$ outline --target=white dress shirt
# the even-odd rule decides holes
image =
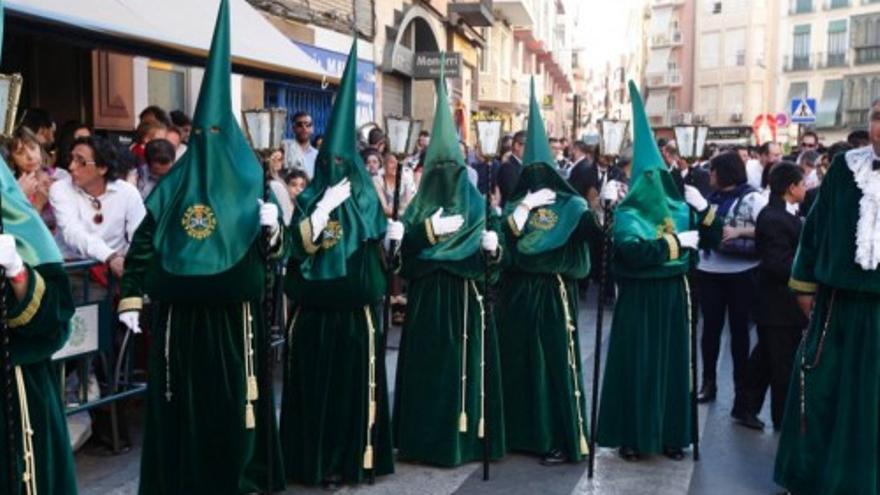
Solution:
[[[315,171],[315,164],[318,153],[318,150],[310,145],[304,150],[296,140],[284,140],[285,150],[285,154],[286,168],[298,168],[304,170],[310,182],[313,179]]]
[[[762,181],[764,168],[760,161],[754,159],[750,159],[746,162],[745,166],[747,174],[747,181],[752,187],[758,190],[762,190]]]
[[[69,177],[55,182],[50,188],[49,199],[55,213],[62,251],[66,258],[90,258],[104,263],[115,251],[123,254],[127,251],[135,230],[140,224],[146,213],[143,201],[136,187],[123,180],[115,180],[107,183],[105,193],[97,197],[101,204],[100,214],[104,217],[101,223],[94,223],[94,217],[99,211],[93,207],[91,197],[73,183]]]

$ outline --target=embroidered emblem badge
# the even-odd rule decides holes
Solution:
[[[342,239],[343,231],[341,224],[337,221],[331,220],[327,225],[323,231],[321,244],[324,249],[329,249],[336,245]]]
[[[196,204],[187,208],[183,216],[181,223],[187,235],[197,240],[202,240],[210,236],[216,230],[216,218],[213,211],[209,206],[201,204]]]
[[[546,231],[551,229],[558,223],[558,216],[554,211],[544,208],[539,208],[534,213],[529,220],[529,224],[532,228]]]

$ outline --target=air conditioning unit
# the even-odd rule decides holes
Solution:
[[[741,122],[743,118],[743,114],[741,113],[732,113],[729,119],[733,122]]]

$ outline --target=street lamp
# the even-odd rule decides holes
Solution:
[[[601,149],[602,155],[613,156],[617,156],[621,153],[625,140],[629,122],[625,120],[611,119],[600,119]]]
[[[709,126],[697,124],[696,125],[686,124],[673,126],[677,147],[682,157],[693,160],[701,155],[705,145],[706,139],[708,134]]]
[[[387,150],[399,157],[401,157],[408,153],[414,121],[407,117],[390,115],[386,117],[385,126]]]
[[[263,108],[242,111],[245,134],[251,146],[262,162],[268,158],[272,152],[281,147],[287,121],[287,110],[283,108]]]
[[[477,144],[480,151],[481,159],[485,172],[485,176],[482,182],[478,179],[478,187],[481,183],[484,189],[481,189],[481,193],[485,194],[487,199],[487,210],[492,200],[491,197],[495,188],[493,173],[493,164],[495,159],[498,155],[501,142],[503,122],[500,118],[493,118],[493,116],[488,116],[488,118],[475,119],[474,121],[477,131]]]

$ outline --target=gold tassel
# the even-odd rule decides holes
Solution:
[[[467,425],[468,421],[467,420],[467,416],[466,412],[462,411],[460,414],[459,419],[459,432],[464,433],[468,431]]]
[[[255,429],[255,417],[252,403],[251,405],[249,402],[246,406],[245,417],[246,429]]]
[[[580,453],[583,455],[587,455],[589,454],[589,450],[587,441],[583,433],[580,436]]]
[[[482,439],[485,435],[484,426],[484,420],[485,419],[481,418],[478,423],[478,438]]]
[[[373,470],[373,447],[370,445],[368,445],[365,450],[363,460],[363,469]]]
[[[247,401],[256,401],[259,396],[257,379],[256,376],[247,376]]]

